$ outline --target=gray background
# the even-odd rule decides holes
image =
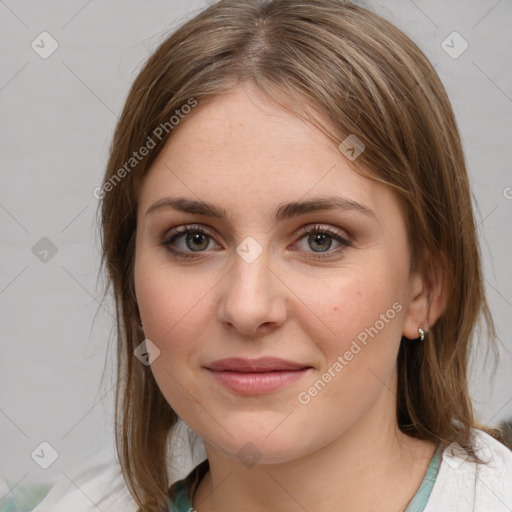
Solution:
[[[97,1],[0,1],[0,41],[1,45],[0,90],[1,122],[0,155],[1,162],[0,221],[2,232],[0,279],[1,342],[0,431],[0,469],[10,483],[51,480],[68,471],[98,450],[112,450],[113,364],[107,363],[106,379],[100,383],[113,323],[112,306],[98,307],[102,285],[98,281],[99,245],[95,214],[98,204],[92,191],[100,185],[113,130],[130,85],[144,60],[170,30],[208,4],[205,0]],[[365,4],[392,21],[416,41],[434,64],[450,95],[463,139],[476,202],[488,295],[503,345],[500,351],[500,364],[492,383],[493,366],[483,352],[476,353],[471,385],[479,420],[493,423],[512,416],[511,355],[512,279],[510,226],[512,218],[512,58],[512,1],[485,1],[395,0]],[[47,470],[40,468],[30,455],[42,441],[50,442],[60,456]],[[30,46],[43,30],[49,32],[60,46],[49,58],[43,59]],[[455,30],[469,43],[469,48],[456,59],[448,55],[440,45]],[[58,251],[41,262],[32,249],[44,236],[50,239]]]

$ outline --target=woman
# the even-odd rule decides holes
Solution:
[[[483,313],[491,344],[495,333],[486,300],[464,156],[455,120],[445,89],[427,58],[409,38],[378,15],[341,0],[223,0],[190,20],[163,42],[135,79],[116,130],[103,186],[95,192],[102,201],[103,260],[116,299],[118,336],[117,445],[122,470],[135,510],[254,511],[258,510],[503,511],[512,509],[512,452],[499,442],[500,432],[477,423],[468,391],[467,364],[478,316]],[[170,485],[168,447],[179,418],[204,441],[207,457],[184,479]]]

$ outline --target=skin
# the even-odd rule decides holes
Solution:
[[[203,438],[211,468],[194,494],[193,507],[198,511],[359,511],[402,511],[418,489],[435,449],[432,443],[411,439],[399,431],[396,422],[396,357],[402,335],[415,341],[420,323],[426,331],[442,313],[442,289],[426,290],[420,275],[410,275],[410,253],[404,219],[397,200],[389,188],[354,173],[336,146],[322,132],[273,103],[252,87],[242,86],[198,107],[178,126],[149,171],[139,195],[135,267],[136,294],[145,334],[162,351],[150,367],[161,390],[176,413]],[[266,394],[243,396],[221,386],[202,366],[217,359],[234,356],[252,358],[271,355],[312,366],[299,381]],[[298,395],[312,386],[350,347],[353,340],[397,303],[402,307],[307,405],[299,402]],[[275,210],[283,203],[327,196],[334,193],[371,209],[374,216],[352,209],[318,210],[276,222]],[[152,204],[165,197],[181,197],[209,202],[226,211],[226,219],[162,207],[145,214]],[[186,233],[174,241],[173,248],[194,256],[187,261],[172,255],[163,244],[175,227],[199,223],[210,235],[186,245]],[[318,224],[350,242],[346,247],[329,235],[320,248],[298,230]],[[235,250],[249,235],[258,242],[263,252],[249,264]],[[250,441],[261,458],[249,468],[236,454]]]

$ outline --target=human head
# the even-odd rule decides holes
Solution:
[[[402,341],[398,355],[397,419],[401,429],[411,436],[444,442],[456,441],[470,452],[469,431],[474,422],[467,386],[466,368],[473,330],[481,310],[491,322],[483,290],[479,255],[464,157],[452,109],[443,86],[427,58],[409,38],[381,17],[351,3],[333,0],[222,1],[205,10],[166,39],[148,61],[133,84],[115,133],[104,182],[111,183],[135,152],[149,145],[148,136],[155,145],[102,195],[102,217],[104,258],[117,304],[119,369],[117,395],[118,445],[127,481],[145,503],[166,489],[165,459],[167,436],[177,418],[159,390],[149,367],[140,364],[132,353],[144,338],[139,322],[134,283],[134,264],[138,195],[147,173],[173,133],[168,122],[194,100],[200,106],[241,84],[249,83],[291,112],[317,126],[336,146],[352,134],[365,143],[364,151],[349,165],[357,172],[384,185],[394,192],[404,215],[410,249],[411,272],[418,272],[433,291],[441,281],[444,299],[443,314],[431,327],[423,344]],[[194,115],[194,108],[174,129],[180,130]],[[159,139],[154,130],[167,125],[169,133]]]

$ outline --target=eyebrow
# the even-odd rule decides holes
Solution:
[[[280,204],[276,210],[275,215],[275,220],[280,221],[313,212],[333,210],[350,211],[356,211],[377,220],[375,213],[368,207],[347,198],[336,196],[326,196],[304,201],[296,201]],[[173,198],[166,197],[158,200],[150,206],[146,212],[146,215],[163,208],[169,208],[186,213],[203,215],[221,219],[227,219],[227,215],[224,209],[207,202],[180,197]]]

